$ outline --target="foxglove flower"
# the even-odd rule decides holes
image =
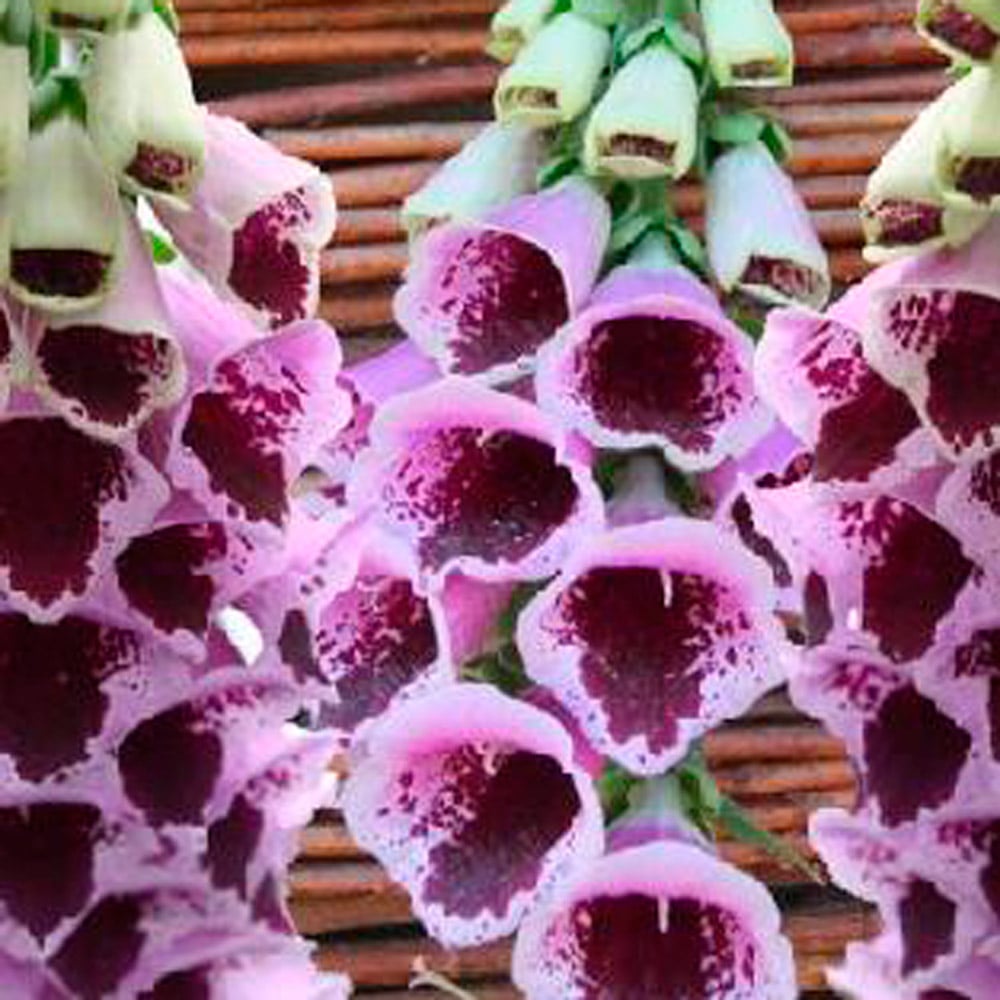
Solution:
[[[499,638],[499,628],[501,616],[508,606],[515,587],[515,582],[487,582],[468,577],[461,573],[452,573],[445,579],[438,595],[442,605],[454,664],[458,666],[495,648]]]
[[[619,176],[641,178],[664,176],[675,180],[685,176],[693,161],[697,142],[698,92],[693,74],[680,56],[664,43],[647,47],[633,57],[614,75],[611,84],[589,117],[584,140],[584,161],[590,173],[608,172]]]
[[[939,142],[948,106],[954,96],[952,91],[946,91],[942,96],[922,110],[869,177],[865,196],[861,206],[861,220],[866,242],[865,259],[878,263],[923,250],[946,246],[959,247],[989,220],[988,212],[972,207],[956,205],[944,196],[937,172]]]
[[[12,386],[27,380],[28,354],[25,332],[23,328],[27,320],[26,311],[15,304],[5,296],[0,295],[0,412],[6,409]]]
[[[585,181],[575,178],[542,193],[518,199],[479,222],[443,226],[431,232],[419,246],[394,303],[395,318],[410,337],[448,373],[477,376],[492,383],[513,380],[532,371],[536,351],[584,303],[596,279],[609,233],[610,219],[606,201]]]
[[[237,517],[273,534],[287,526],[289,514],[289,488],[324,442],[349,420],[349,399],[337,383],[341,359],[339,344],[333,331],[321,321],[305,321],[288,326],[267,339],[257,340],[217,362],[209,383],[191,396],[176,424],[167,468],[175,485],[190,492],[214,518],[223,519]]]
[[[182,655],[198,660],[203,659],[210,628],[217,614],[263,580],[274,575],[282,564],[281,545],[234,520],[216,520],[183,495],[177,496],[160,512],[149,530],[135,535],[115,560],[113,569],[100,595],[103,605],[125,616]]]
[[[357,511],[373,508],[380,522],[415,547],[424,575],[437,582],[456,569],[475,579],[498,581],[538,579],[557,571],[580,535],[603,526],[603,505],[587,467],[576,458],[576,444],[531,403],[457,380],[448,380],[390,401],[380,410],[372,429],[372,445],[348,485],[348,504]]]
[[[349,525],[308,560],[280,603],[271,646],[281,665],[320,702],[319,722],[348,738],[400,701],[423,693],[455,679],[448,626],[441,600],[421,592],[419,565],[410,548],[399,539],[379,532],[366,520]]]
[[[1000,401],[989,387],[1000,360],[995,329],[1000,319],[1000,293],[992,264],[1000,239],[1000,226],[991,224],[960,251],[920,256],[905,263],[888,282],[873,291],[869,319],[862,334],[865,358],[887,382],[905,392],[945,456],[954,460],[976,460],[996,450],[1000,428]]]
[[[129,3],[125,0],[31,0],[36,14],[47,27],[62,31],[99,32],[113,31],[123,26],[129,10]]]
[[[282,675],[236,668],[216,670],[147,717],[136,720],[114,747],[114,759],[125,799],[152,827],[203,825],[234,793],[280,743],[280,721],[295,709],[294,690]]]
[[[616,478],[615,491],[607,507],[608,524],[614,528],[654,521],[681,514],[681,510],[667,494],[667,482],[663,464],[659,457],[648,453],[639,452],[630,456]]]
[[[201,174],[205,153],[205,128],[202,110],[198,108],[178,41],[157,12],[143,14],[134,27],[103,36],[95,46],[92,63],[85,79],[89,131],[98,153],[128,191],[176,200],[182,204],[189,201]]]
[[[508,0],[494,13],[490,26],[490,38],[486,49],[493,57],[505,62],[510,62],[541,29],[555,6],[555,0]]]
[[[938,863],[920,850],[921,827],[889,832],[871,823],[866,816],[853,816],[840,810],[822,809],[810,819],[810,839],[840,887],[877,905],[883,925],[881,936],[873,942],[850,947],[848,963],[849,968],[867,953],[869,957],[877,954],[894,981],[916,993],[920,985],[928,986],[970,957],[976,944],[993,929],[987,909],[976,903],[971,886],[958,887],[938,877]]]
[[[105,297],[117,275],[124,232],[124,214],[113,177],[106,171],[81,123],[64,115],[33,133],[28,143],[24,170],[8,191],[10,211],[10,293],[27,304],[51,311],[81,310],[95,306]]]
[[[960,59],[970,59],[985,63],[990,62],[1000,39],[1000,13],[986,0],[920,0],[916,20],[917,27],[935,46]]]
[[[775,593],[765,567],[713,525],[676,519],[616,530],[583,542],[569,557],[560,576],[525,609],[518,622],[517,643],[530,678],[553,691],[574,716],[595,747],[636,774],[660,773],[683,758],[692,742],[717,724],[743,712],[762,694],[781,682],[783,641],[774,615]]]
[[[794,66],[793,40],[769,0],[703,0],[700,10],[712,75],[722,88],[787,86],[791,84]]]
[[[1000,96],[1000,86],[990,68],[976,67],[952,86],[942,117],[937,153],[939,178],[946,196],[964,205],[979,205],[994,208],[1000,193],[1000,128],[994,126],[988,116]]]
[[[185,389],[185,364],[181,348],[176,341],[143,233],[133,218],[126,222],[121,278],[101,304],[81,312],[44,314],[38,312],[30,322],[33,327],[33,390],[69,422],[92,437],[117,441],[143,424],[153,411],[177,404]]]
[[[936,498],[936,515],[939,521],[959,539],[965,549],[984,565],[997,565],[1000,558],[1000,451],[977,462],[957,465],[945,479]]]
[[[501,75],[494,94],[494,107],[497,120],[503,123],[522,123],[539,129],[570,121],[585,111],[592,98],[610,51],[610,37],[606,30],[571,12],[558,15],[546,24],[518,54],[514,61]]]
[[[513,960],[513,978],[528,1000],[595,1000],[599,997],[655,997],[659,1000],[754,998],[789,1000],[796,996],[794,965],[790,945],[780,932],[780,913],[763,886],[699,846],[679,841],[666,840],[618,850],[594,863],[563,888],[555,899],[530,913],[518,933]]]
[[[438,223],[479,219],[517,197],[533,191],[545,148],[544,133],[524,125],[491,124],[442,165],[422,187],[403,202],[401,213],[402,222],[411,238],[418,236]]]
[[[948,631],[985,613],[995,599],[996,580],[966,554],[957,538],[913,503],[887,495],[863,496],[830,488],[820,493],[810,482],[800,481],[788,486],[747,493],[757,531],[771,543],[786,563],[819,630],[813,641],[824,642],[835,624],[844,642],[875,649],[896,665],[919,659]]]
[[[687,470],[705,469],[745,450],[766,431],[771,418],[755,397],[752,373],[752,340],[728,320],[709,291],[683,269],[657,270],[627,265],[614,271],[597,289],[585,310],[573,319],[541,353],[536,387],[541,405],[601,447],[625,448],[658,447],[672,464]]]
[[[827,648],[804,655],[793,664],[790,682],[793,700],[803,710],[820,719],[833,734],[843,740],[859,771],[860,792],[866,815],[890,828],[913,822],[974,794],[984,777],[979,753],[963,723],[944,712],[933,699],[920,692],[908,677],[880,658],[858,650]]]
[[[484,685],[458,685],[404,705],[390,713],[372,733],[348,778],[343,801],[346,818],[355,840],[378,857],[393,878],[408,887],[416,913],[436,938],[450,946],[470,945],[501,937],[517,927],[525,913],[556,886],[599,854],[604,842],[600,809],[589,778],[574,766],[571,738],[552,717],[537,709],[513,700]]]
[[[755,355],[756,388],[786,426],[800,438],[813,453],[813,481],[876,485],[887,488],[918,466],[935,464],[936,452],[906,394],[883,380],[864,359],[861,336],[874,290],[891,280],[891,269],[883,268],[855,287],[822,314],[800,307],[772,311]]]
[[[284,155],[234,120],[208,114],[205,120],[206,140],[205,170],[189,211],[157,201],[154,209],[180,249],[223,297],[244,307],[261,327],[273,328],[312,316],[319,300],[319,253],[333,235],[337,211],[329,181],[311,164]]]
[[[102,575],[135,534],[147,528],[168,498],[167,486],[151,464],[129,447],[91,439],[59,418],[9,412],[0,421],[0,451],[5,472],[0,479],[0,586],[9,605],[43,621],[54,621],[91,592]]]
[[[25,160],[29,131],[29,113],[31,94],[31,84],[28,49],[22,46],[10,45],[0,42],[0,91],[2,106],[0,113],[0,192],[4,191],[22,172]]]
[[[768,302],[779,304],[801,303],[818,309],[824,305],[831,291],[827,257],[801,199],[790,180],[759,141],[735,147],[722,155],[713,165],[708,180],[706,223],[707,247],[713,272],[725,291],[740,290]]]

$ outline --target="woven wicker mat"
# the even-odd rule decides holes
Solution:
[[[481,55],[487,20],[496,0],[180,0],[187,56],[195,67],[200,95],[219,110],[238,115],[288,151],[320,163],[334,179],[341,209],[336,248],[323,261],[323,315],[339,328],[349,359],[367,354],[397,335],[390,322],[390,298],[407,255],[396,216],[397,204],[486,121],[496,68]],[[797,139],[791,167],[831,255],[835,278],[845,284],[863,272],[856,207],[867,174],[921,105],[945,85],[938,58],[911,30],[913,0],[778,0],[784,19],[796,37],[799,72],[796,89],[769,93],[766,98]],[[507,980],[508,942],[463,952],[446,952],[425,938],[411,916],[405,895],[352,843],[336,813],[320,816],[304,836],[302,855],[292,874],[292,907],[301,930],[320,942],[320,963],[347,971],[370,1000],[402,1000],[416,957],[471,989],[480,1000],[508,1000],[518,995]],[[716,733],[708,742],[708,754],[724,791],[737,798],[763,827],[788,837],[805,852],[806,815],[819,806],[852,802],[853,776],[836,742],[794,711],[783,696],[771,696],[743,720]],[[847,941],[875,933],[875,919],[860,904],[828,887],[807,884],[752,848],[723,842],[724,856],[770,882],[786,916],[786,930],[794,943],[804,996],[823,996],[823,967],[839,959]],[[677,198],[680,210],[698,227],[702,196],[694,186],[681,186]]]

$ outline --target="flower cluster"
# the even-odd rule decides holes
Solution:
[[[246,641],[256,636],[235,606],[282,572],[293,554],[291,487],[308,461],[350,418],[350,399],[339,385],[340,349],[333,331],[314,319],[319,249],[332,234],[335,207],[329,186],[315,169],[279,155],[236,123],[215,118],[197,106],[166,9],[137,9],[119,0],[12,0],[0,9],[0,550],[0,995],[28,1000],[286,996],[332,1000],[347,996],[345,980],[315,971],[308,948],[295,936],[284,902],[285,872],[302,826],[325,796],[332,736],[288,726],[302,701],[292,678],[266,667]],[[201,274],[153,264],[170,251],[165,238],[145,233],[138,219],[152,206]]]
[[[691,504],[696,475],[733,464],[766,436],[774,421],[753,387],[753,338],[730,318],[712,283],[750,309],[776,303],[826,304],[827,261],[799,198],[774,155],[784,149],[778,125],[739,102],[734,86],[785,84],[792,70],[789,40],[767,0],[741,4],[739,32],[724,4],[657,12],[660,4],[572,4],[514,0],[495,16],[492,48],[510,62],[498,81],[493,122],[402,207],[412,254],[394,309],[407,341],[345,370],[339,381],[353,404],[350,423],[323,445],[301,498],[288,573],[240,605],[262,626],[268,668],[296,680],[316,723],[337,730],[352,759],[342,802],[350,831],[409,892],[414,911],[438,941],[461,948],[517,933],[513,976],[530,1000],[623,997],[783,1000],[795,996],[795,973],[776,906],[764,888],[720,859],[702,830],[718,818],[721,802],[698,764],[698,740],[779,684],[791,649],[769,565]],[[707,251],[669,206],[670,183],[696,171],[707,179]]]
[[[854,811],[822,810],[811,818],[811,838],[839,884],[877,905],[883,928],[877,939],[850,947],[845,964],[830,974],[834,986],[862,1000],[987,1000],[1000,994],[1000,812],[997,795],[1000,760],[1000,439],[1000,406],[997,395],[1000,225],[989,217],[989,151],[976,137],[994,119],[1000,103],[981,104],[994,82],[989,67],[971,71],[921,116],[872,177],[864,209],[875,222],[873,255],[894,257],[822,313],[799,307],[771,313],[755,359],[757,388],[784,426],[744,469],[726,504],[730,527],[768,561],[788,612],[799,617],[802,648],[790,663],[792,697],[844,741],[858,773],[860,799]],[[920,4],[920,24],[935,40],[975,58],[995,15],[972,3]]]

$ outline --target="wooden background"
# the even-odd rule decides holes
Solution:
[[[486,121],[497,66],[481,55],[492,0],[180,0],[186,53],[195,71],[200,96],[221,111],[239,116],[286,150],[321,164],[334,180],[341,211],[336,243],[323,260],[323,315],[338,328],[350,359],[377,349],[396,334],[391,324],[390,298],[407,254],[396,216],[397,204]],[[785,22],[797,37],[798,86],[766,94],[797,141],[790,166],[828,248],[836,280],[845,284],[863,273],[856,208],[866,176],[916,111],[946,84],[940,61],[911,28],[914,0],[778,0]],[[292,874],[293,909],[302,931],[318,940],[321,964],[348,972],[368,1000],[402,1000],[416,957],[466,986],[481,1000],[511,1000],[518,995],[506,978],[510,944],[503,943],[459,953],[444,951],[427,939],[412,919],[405,896],[350,841],[337,815],[320,816],[304,838],[302,855]],[[708,753],[722,788],[746,806],[760,825],[787,836],[805,851],[805,817],[816,806],[852,803],[854,780],[837,744],[777,695],[765,699],[747,718],[718,732],[708,742]],[[770,882],[786,916],[786,929],[796,949],[802,990],[814,1000],[823,995],[823,967],[839,959],[846,941],[875,933],[877,921],[865,907],[830,888],[802,884],[799,877],[746,846],[723,842],[723,855]],[[697,223],[703,202],[695,186],[683,185],[676,196],[682,212]]]

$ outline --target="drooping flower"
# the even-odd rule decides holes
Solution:
[[[934,700],[921,692],[905,674],[879,657],[862,651],[829,647],[804,654],[793,663],[790,684],[793,700],[801,709],[820,719],[826,727],[844,742],[859,772],[860,793],[865,814],[888,827],[898,827],[924,818],[973,794],[983,777],[981,758],[965,725],[945,712]]]
[[[449,628],[440,597],[422,593],[419,564],[411,549],[400,539],[379,531],[365,518],[346,527],[302,561],[301,571],[283,584],[285,591],[266,612],[272,619],[269,654],[319,703],[318,722],[349,739],[396,704],[455,680]]]
[[[486,50],[495,58],[509,63],[541,29],[555,6],[555,0],[507,0],[493,15],[490,25],[490,38]]]
[[[991,60],[1000,37],[1000,15],[987,0],[920,0],[916,20],[917,27],[931,43],[948,54],[964,59],[970,59],[986,63]]]
[[[606,201],[583,179],[573,179],[542,193],[519,198],[480,221],[437,227],[420,244],[393,305],[396,319],[409,336],[448,373],[482,377],[493,384],[531,373],[538,348],[584,303],[596,279],[609,233],[610,219]]]
[[[997,565],[1000,558],[1000,451],[976,462],[956,465],[943,482],[936,498],[935,510],[937,518],[982,565]]]
[[[584,142],[584,161],[590,173],[606,172],[625,177],[645,178],[662,176],[677,180],[686,174],[694,159],[697,138],[698,92],[693,74],[680,56],[665,44],[654,44],[647,47],[629,60],[614,76],[609,88],[601,98],[588,119]]]
[[[889,487],[923,465],[933,465],[937,454],[906,394],[883,380],[870,366],[863,355],[861,333],[867,322],[871,296],[891,279],[892,269],[884,267],[853,288],[823,314],[797,307],[772,311],[754,357],[757,390],[786,425],[813,454],[812,481]]]
[[[755,142],[736,146],[722,155],[712,166],[708,180],[706,220],[707,249],[714,274],[725,291],[738,289],[772,304],[801,303],[818,309],[824,305],[831,289],[827,257],[798,192],[761,142]]]
[[[780,913],[765,888],[751,878],[717,859],[702,847],[672,839],[617,850],[589,866],[559,892],[556,898],[530,913],[518,933],[513,962],[514,981],[529,1000],[597,1000],[604,997],[655,997],[659,1000],[723,1000],[761,998],[788,1000],[796,996],[795,975],[790,945],[780,932]]]
[[[955,204],[945,197],[938,175],[939,142],[948,107],[954,96],[951,90],[923,109],[884,157],[868,179],[865,195],[861,205],[861,221],[866,240],[865,259],[878,263],[916,252],[946,246],[959,247],[989,220],[989,213],[973,206]]]
[[[178,495],[160,512],[150,530],[134,535],[117,558],[100,597],[106,607],[110,607],[183,655],[201,660],[215,616],[263,580],[275,575],[284,563],[280,542],[263,536],[235,520],[215,519],[184,495]]]
[[[207,382],[190,396],[175,424],[167,469],[175,486],[189,491],[215,519],[238,518],[272,533],[286,527],[289,516],[289,489],[324,442],[347,423],[351,402],[337,383],[342,355],[334,332],[321,321],[304,321],[290,325],[267,338],[256,340],[217,361]]]
[[[494,94],[494,107],[497,120],[503,123],[521,123],[537,128],[545,128],[572,120],[585,110],[592,98],[610,50],[610,37],[606,30],[571,12],[558,15],[546,24],[517,55],[514,61],[501,75]]]
[[[127,191],[175,200],[182,205],[189,201],[201,175],[205,154],[205,129],[203,113],[196,104],[191,82],[177,39],[156,12],[149,12],[127,29],[105,35],[95,44],[92,62],[84,82],[88,111],[88,129],[98,153]]]
[[[678,467],[691,470],[708,468],[749,448],[766,430],[771,418],[755,396],[751,369],[753,345],[749,337],[728,320],[709,291],[682,268],[656,269],[629,264],[616,270],[600,284],[588,304],[541,353],[536,386],[541,405],[600,446],[618,448],[657,447]]]
[[[991,69],[977,66],[952,86],[941,117],[937,154],[937,172],[942,187],[947,198],[967,206],[994,207],[1000,192],[1000,130],[991,123],[990,112],[1000,97],[1000,87]]]
[[[589,778],[574,765],[571,738],[551,716],[484,685],[456,685],[394,709],[371,734],[348,779],[342,803],[353,836],[380,859],[392,877],[407,887],[416,913],[435,937],[449,945],[469,945],[504,936],[518,925],[526,912],[558,884],[598,855],[604,843],[600,810]]]
[[[93,440],[58,417],[9,413],[0,420],[0,450],[5,474],[0,477],[0,579],[7,603],[41,620],[54,621],[91,592],[102,575],[134,534],[147,528],[168,497],[166,485],[153,467],[130,447]]]
[[[105,297],[116,279],[124,234],[124,215],[114,178],[106,171],[81,123],[64,114],[33,133],[28,143],[24,168],[7,193],[10,214],[10,293],[27,304],[50,311],[81,310],[95,306]]]
[[[769,0],[704,0],[700,10],[712,75],[721,87],[763,87],[791,85],[794,66],[793,40]]]
[[[157,202],[154,208],[178,247],[223,297],[244,307],[260,326],[271,329],[313,315],[319,298],[319,254],[334,232],[336,208],[330,183],[313,165],[282,154],[235,120],[207,114],[205,121],[207,143],[204,173],[189,210]]]
[[[411,238],[419,236],[439,222],[478,220],[514,199],[533,190],[545,147],[544,133],[525,125],[513,124],[491,124],[442,165],[423,186],[404,201],[401,210],[401,220]]]
[[[128,13],[129,7],[127,0],[32,0],[32,5],[37,17],[47,26],[60,31],[105,32],[117,30],[123,26]]]
[[[643,452],[639,452],[630,456],[616,477],[614,493],[607,506],[608,524],[614,528],[654,521],[681,514],[680,507],[667,495],[667,484],[664,466],[659,456]]]
[[[480,580],[541,579],[557,570],[581,534],[603,526],[602,501],[586,466],[578,460],[574,441],[531,403],[456,379],[446,379],[427,388],[393,399],[381,409],[371,430],[372,447],[359,464],[348,486],[348,503],[355,511],[373,509],[379,521],[391,532],[402,535],[415,548],[425,576],[438,582],[455,569]]]
[[[971,957],[977,944],[993,929],[988,910],[977,903],[972,885],[961,885],[955,878],[942,877],[939,860],[921,850],[924,826],[889,831],[875,824],[865,815],[853,815],[837,809],[823,809],[810,818],[810,839],[840,887],[877,905],[883,927],[880,936],[873,941],[850,946],[846,966],[849,970],[877,956],[887,975],[903,989],[917,995],[921,986],[928,987]],[[934,823],[926,827],[941,829]]]
[[[559,577],[526,608],[518,622],[517,643],[530,678],[550,689],[568,707],[594,746],[636,774],[659,773],[683,758],[692,742],[717,724],[742,712],[782,679],[782,638],[774,614],[775,594],[767,569],[715,526],[695,521],[671,519],[616,530],[581,542],[568,558]]]
[[[890,279],[872,292],[869,319],[862,336],[865,358],[885,380],[905,393],[945,456],[954,460],[974,460],[987,456],[997,447],[1000,428],[1000,402],[989,387],[1000,362],[996,325],[1000,322],[1000,296],[992,264],[1000,236],[1000,226],[991,224],[960,250],[919,256],[904,263]]]
[[[847,645],[877,650],[896,665],[918,660],[952,627],[975,619],[986,611],[995,599],[996,581],[964,551],[957,538],[913,503],[885,494],[857,496],[854,492],[833,488],[819,489],[801,478],[790,485],[744,493],[752,510],[755,531],[773,546],[803,597],[807,615],[816,629],[810,641],[814,644],[828,640],[834,627]]]
[[[31,388],[72,425],[94,437],[117,441],[140,427],[154,411],[178,403],[187,384],[184,356],[177,342],[142,231],[133,217],[126,221],[121,277],[102,303],[81,312],[44,314],[36,312],[28,321],[33,348]]]

